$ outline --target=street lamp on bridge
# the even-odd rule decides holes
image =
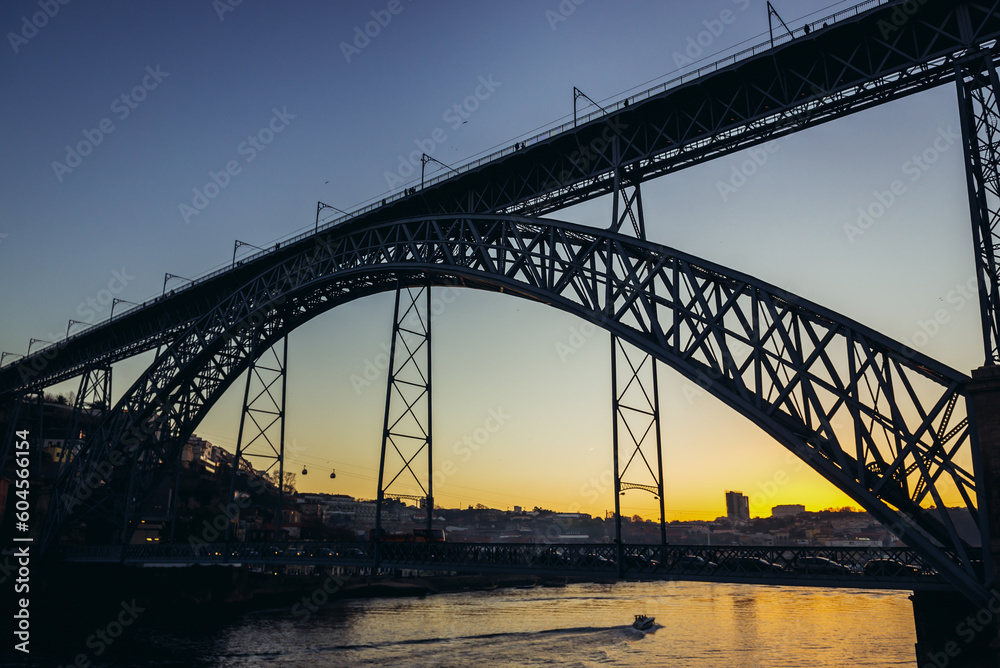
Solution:
[[[193,283],[193,279],[190,279],[182,276],[166,273],[164,278],[163,291],[161,294],[161,296],[165,295],[165,289],[167,284],[169,280],[173,278],[177,278]]]
[[[235,240],[233,257],[232,266],[235,267],[236,265],[236,255],[237,251],[240,246],[247,246],[264,252],[264,249],[252,244],[238,240]]]
[[[317,201],[316,222],[314,232],[318,232],[318,224],[321,210],[325,208],[329,208],[334,210],[347,216],[351,215],[338,208],[324,203],[320,201]]]
[[[114,310],[114,306],[118,303],[127,303],[138,307],[137,303],[122,299],[118,298],[113,298],[111,313],[108,320],[113,319]]]

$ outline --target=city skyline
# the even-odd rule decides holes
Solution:
[[[600,102],[652,84],[704,57],[763,41],[767,12],[749,1],[613,9],[591,2],[553,20],[559,5],[471,11],[456,3],[425,8],[407,3],[362,48],[356,34],[383,6],[328,9],[328,27],[303,25],[272,8],[242,5],[219,15],[208,5],[170,16],[125,5],[106,27],[99,13],[70,5],[0,65],[9,90],[3,139],[12,156],[0,180],[5,206],[0,218],[0,281],[22,288],[3,292],[1,350],[24,354],[29,338],[49,340],[108,314],[111,298],[139,302],[162,292],[164,272],[190,278],[231,262],[235,238],[250,245],[238,257],[312,226],[316,199],[346,210],[420,181],[411,153],[426,148],[446,164],[458,164],[570,117],[573,84]],[[973,255],[953,89],[944,87],[669,176],[643,187],[651,239],[762,278],[855,319],[965,372],[979,364],[978,313],[969,305]],[[550,308],[500,295],[438,289],[440,313],[435,323],[435,469],[441,477],[434,498],[453,504],[478,493],[496,502],[602,514],[612,503],[608,334]],[[338,308],[291,334],[289,375],[288,464],[310,467],[309,489],[372,497],[376,487],[392,295],[382,294]],[[752,508],[797,503],[819,508],[852,505],[850,500],[740,416],[661,364],[667,519],[724,515],[719,489],[743,489]],[[242,382],[238,380],[196,432],[234,451]],[[597,227],[607,227],[611,203],[601,199],[551,216]],[[151,358],[149,353],[115,367],[115,397],[120,396]],[[632,491],[623,500],[622,514],[658,515],[653,497]],[[257,41],[275,50],[240,63],[226,60],[226,48]],[[803,2],[789,20],[820,16],[853,3]],[[95,39],[111,45],[123,33],[129,42],[102,57],[85,48]],[[619,36],[615,49],[597,54],[586,48],[609,33]],[[185,30],[197,47],[188,52],[164,37]],[[22,9],[7,7],[0,16],[5,26],[18,26]],[[451,34],[447,47],[428,45],[422,36]],[[91,155],[73,157],[82,141],[92,144]],[[709,46],[690,47],[707,30]]]

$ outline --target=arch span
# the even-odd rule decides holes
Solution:
[[[287,333],[338,304],[403,285],[453,285],[508,293],[543,303],[587,319],[654,356],[754,422],[913,546],[959,589],[976,601],[986,601],[985,576],[978,548],[954,513],[936,509],[959,506],[966,522],[984,536],[974,471],[975,447],[965,412],[964,375],[849,319],[755,279],[661,245],[570,223],[512,216],[441,215],[384,223],[333,228],[302,244],[295,254],[283,254],[181,331],[132,386],[62,474],[53,497],[47,541],[70,524],[88,518],[118,522],[153,489],[201,418],[254,358]]]

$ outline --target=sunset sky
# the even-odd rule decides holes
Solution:
[[[768,27],[764,0],[457,2],[376,0],[345,3],[207,0],[170,3],[68,3],[34,29],[37,2],[11,0],[0,7],[5,44],[0,47],[0,148],[0,350],[24,354],[30,338],[54,341],[65,335],[68,319],[94,323],[108,316],[110,295],[137,303],[161,293],[165,272],[191,279],[232,261],[234,239],[263,247],[313,226],[317,199],[348,211],[414,183],[405,156],[430,145],[435,158],[454,166],[571,118],[574,85],[598,102],[621,98],[765,39]],[[983,360],[976,305],[953,297],[974,282],[973,255],[955,88],[947,86],[779,140],[744,185],[726,187],[749,154],[735,154],[643,185],[649,239],[753,275],[838,311],[967,373]],[[463,290],[449,296],[434,324],[435,470],[449,471],[436,486],[437,505],[537,506],[597,514],[612,508],[609,337],[569,315],[509,296]],[[292,333],[288,379],[287,466],[298,473],[298,489],[375,497],[393,295],[386,293],[337,308]],[[810,510],[855,504],[742,417],[663,365],[659,366],[667,516],[671,519],[710,519],[725,514],[724,491],[739,490],[751,497],[751,515],[768,516],[773,505],[802,502]],[[242,393],[240,380],[195,432],[234,451]],[[790,26],[821,18],[855,3],[818,0],[776,0],[775,5]],[[611,202],[604,198],[550,216],[599,228],[610,225]],[[899,180],[904,191],[859,234],[845,229]],[[149,353],[115,367],[116,399],[152,359]],[[628,492],[622,512],[655,518],[656,503],[647,493]],[[492,415],[503,422],[475,451],[462,444]],[[200,199],[214,172],[221,186],[214,197]],[[930,335],[928,323],[941,308],[948,319]],[[270,127],[270,144],[247,140]]]

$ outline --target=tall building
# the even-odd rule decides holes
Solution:
[[[729,520],[738,521],[749,520],[750,516],[749,509],[749,498],[738,491],[726,491],[726,497],[727,517]]]

